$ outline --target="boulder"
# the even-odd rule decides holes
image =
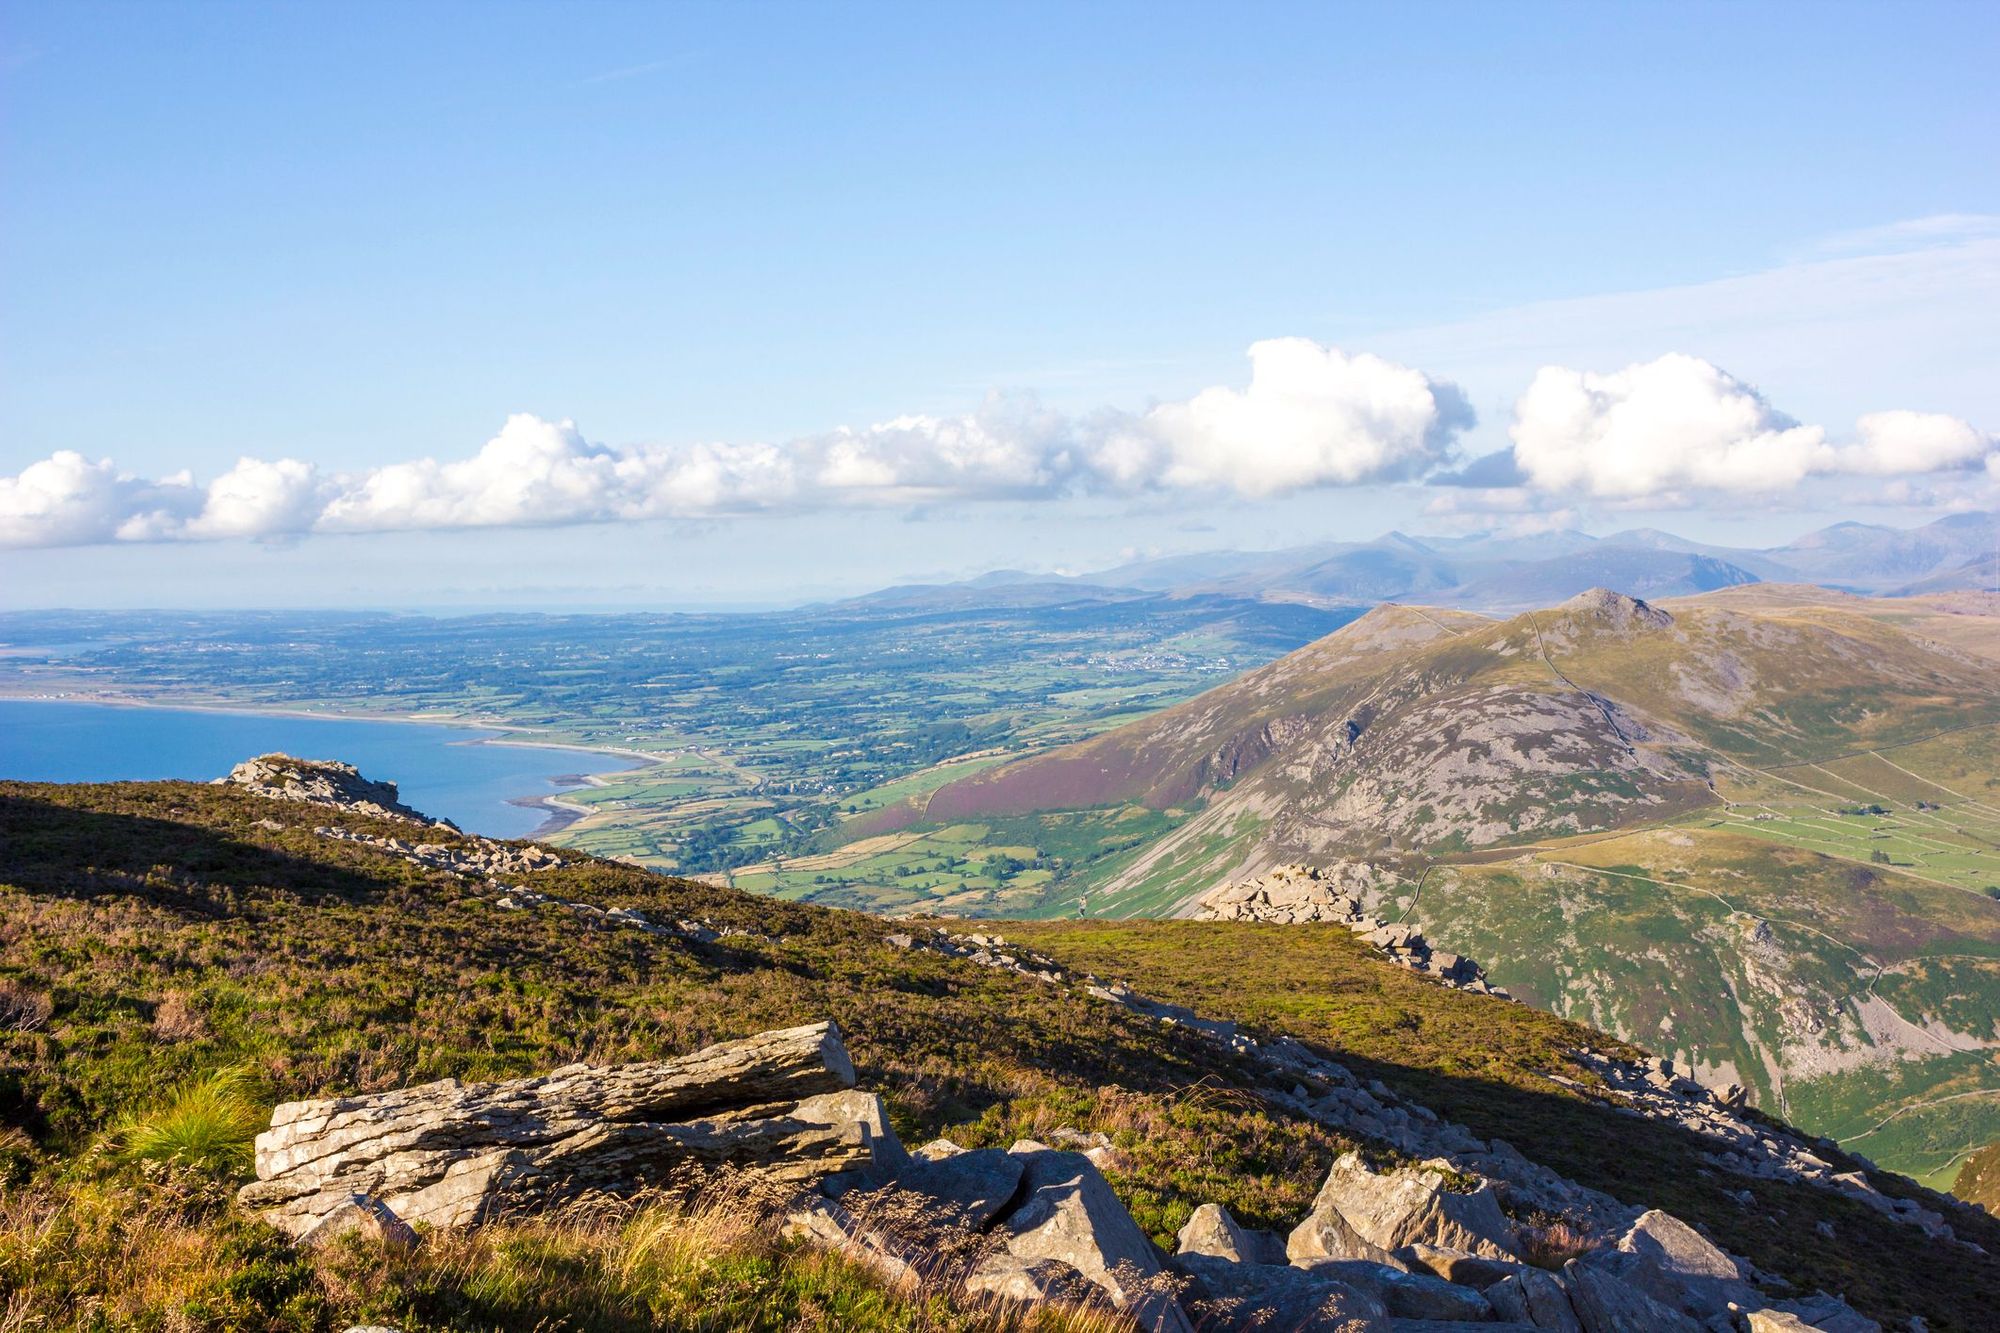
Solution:
[[[1418,1243],[1504,1261],[1519,1262],[1519,1243],[1488,1182],[1482,1181],[1469,1193],[1448,1191],[1444,1174],[1428,1168],[1398,1168],[1380,1173],[1370,1169],[1356,1152],[1348,1152],[1333,1164],[1308,1216],[1288,1241],[1288,1253],[1293,1260],[1312,1257],[1367,1258],[1386,1263],[1398,1247]],[[1357,1252],[1356,1239],[1375,1253]]]
[[[509,1214],[540,1211],[592,1194],[626,1195],[695,1168],[733,1166],[774,1180],[803,1183],[869,1164],[893,1142],[873,1096],[822,1097],[852,1087],[855,1073],[833,1024],[820,1023],[718,1044],[678,1059],[612,1067],[568,1066],[536,1078],[468,1085],[448,1080],[385,1094],[282,1104],[256,1142],[257,1180],[240,1190],[241,1201],[292,1237],[304,1236],[359,1194],[378,1201],[404,1222],[454,1228]]]
[[[1286,1241],[1286,1252],[1289,1261],[1295,1264],[1332,1259],[1363,1260],[1392,1265],[1401,1263],[1392,1252],[1363,1238],[1337,1209],[1317,1205],[1289,1234]]]
[[[1252,1264],[1283,1265],[1287,1260],[1285,1241],[1273,1233],[1243,1228],[1222,1205],[1210,1203],[1199,1206],[1178,1234],[1178,1253],[1203,1255]]]
[[[1582,1327],[1563,1284],[1555,1275],[1533,1268],[1524,1268],[1517,1273],[1485,1288],[1483,1294],[1501,1319],[1523,1323],[1553,1333],[1582,1333]]]
[[[1743,1279],[1737,1262],[1685,1223],[1661,1210],[1651,1210],[1639,1217],[1617,1244],[1615,1273],[1656,1299],[1704,1321],[1728,1317],[1731,1304],[1747,1309],[1764,1304],[1760,1293]]]
[[[1316,1278],[1329,1279],[1368,1293],[1381,1302],[1392,1316],[1466,1322],[1490,1320],[1494,1309],[1480,1293],[1427,1273],[1414,1273],[1368,1260],[1313,1260],[1295,1266]]]
[[[1272,1333],[1386,1333],[1392,1327],[1388,1311],[1375,1296],[1322,1275],[1291,1267],[1248,1263],[1192,1252],[1177,1256],[1172,1264],[1195,1282],[1185,1297],[1202,1330],[1267,1330]]]
[[[1005,1250],[1017,1260],[1053,1259],[1069,1266],[1108,1296],[1113,1305],[1133,1318],[1145,1333],[1192,1333],[1192,1327],[1166,1283],[1157,1252],[1095,1168],[1082,1154],[1018,1144],[1012,1151],[1022,1160],[1024,1202],[999,1225]]]
[[[1683,1313],[1657,1301],[1616,1276],[1586,1266],[1573,1258],[1564,1266],[1563,1275],[1572,1306],[1585,1333],[1704,1333],[1703,1325]]]
[[[1538,1333],[1535,1326],[1510,1321],[1492,1322],[1481,1322],[1469,1327],[1464,1322],[1426,1319],[1396,1317],[1389,1322],[1393,1333]]]

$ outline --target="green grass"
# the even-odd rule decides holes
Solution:
[[[269,1125],[269,1109],[256,1097],[254,1079],[242,1068],[230,1067],[197,1076],[180,1085],[163,1104],[126,1116],[114,1132],[124,1158],[229,1179],[247,1175],[251,1169],[254,1138]]]

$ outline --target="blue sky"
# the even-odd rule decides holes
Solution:
[[[68,450],[82,458],[52,519],[46,472],[7,496],[33,510],[0,560],[10,604],[759,602],[998,566],[1084,567],[1138,552],[1514,524],[1660,525],[1702,536],[1790,535],[1838,516],[1902,522],[1989,500],[2000,417],[1995,84],[2000,11],[1985,5],[1558,6],[8,5],[0,40],[0,479]],[[519,447],[601,487],[627,450],[652,449],[640,478],[529,513],[482,477],[398,472],[357,500],[369,470],[470,459],[517,414],[549,426]],[[1341,350],[1298,374],[1338,424],[1270,416],[1245,352],[1275,338]],[[721,497],[688,500],[679,449],[764,444],[812,465],[774,490],[731,453]],[[974,424],[1008,458],[965,473],[961,429],[992,390],[1031,391],[1049,421]],[[1527,481],[1486,494],[1423,479],[1502,448],[1520,453]],[[243,459],[294,460],[312,473],[246,476],[255,516],[230,520],[205,488]],[[1661,418],[1723,432],[1705,471],[1657,462]],[[1515,429],[1531,381],[1545,403],[1611,403],[1589,430]],[[1351,404],[1429,385],[1435,413],[1354,421]],[[852,445],[882,479],[828,488],[829,457]],[[1663,369],[1602,381],[1677,354],[1726,377]],[[1245,396],[1175,415],[1209,388]],[[1863,433],[1859,416],[1926,413]]]

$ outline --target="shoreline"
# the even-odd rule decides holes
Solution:
[[[623,766],[604,771],[626,776],[664,763],[658,755],[620,747],[594,747],[581,744],[523,738],[532,729],[505,722],[491,723],[422,715],[332,712],[274,706],[237,706],[212,702],[192,703],[118,695],[66,694],[60,696],[19,694],[0,689],[0,702],[110,707],[337,722],[394,723],[478,731],[489,733],[443,744],[504,746],[605,757],[621,761]],[[531,840],[549,837],[596,812],[589,807],[561,800],[562,793],[588,787],[608,785],[599,773],[566,773],[546,778],[555,792],[504,798],[504,805],[543,811],[544,822],[520,837]]]
[[[528,840],[538,840],[561,831],[597,812],[589,807],[564,801],[560,793],[507,799],[506,804],[519,808],[541,811],[545,816],[544,822],[523,837]]]
[[[151,699],[120,695],[65,694],[61,696],[13,693],[0,688],[0,702],[64,704],[207,713],[281,717],[302,720],[372,722],[455,728],[492,732],[497,735],[471,738],[453,744],[514,746],[611,756],[638,761],[628,771],[665,762],[660,756],[644,751],[612,746],[594,746],[572,742],[520,739],[515,733],[533,734],[536,729],[505,721],[488,722],[429,715],[356,712],[330,712],[271,705],[239,705],[211,702],[182,702],[169,699]]]

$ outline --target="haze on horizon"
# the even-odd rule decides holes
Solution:
[[[1993,10],[1968,5],[1360,8],[681,8],[429,5],[420,10],[14,4],[0,48],[0,383],[0,607],[774,604],[1006,568],[1085,571],[1155,554],[1424,533],[1661,527],[1695,539],[1767,547],[1839,519],[1907,525],[2000,502],[2000,236]]]

